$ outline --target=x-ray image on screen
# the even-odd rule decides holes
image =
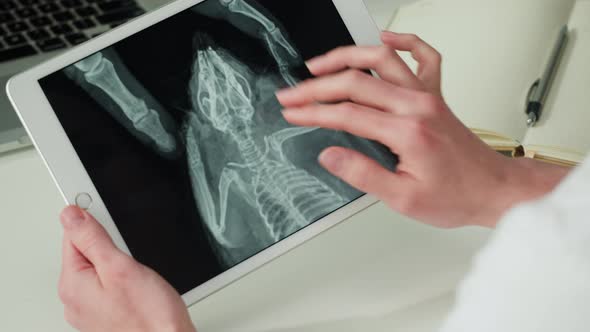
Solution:
[[[383,146],[342,132],[291,126],[284,119],[274,92],[311,77],[303,61],[338,46],[351,44],[352,40],[331,1],[208,0],[47,77],[40,82],[68,135],[134,257],[159,272],[182,293],[247,259],[356,199],[362,194],[325,171],[316,160],[320,152],[330,146],[342,146],[359,150],[391,169],[395,168],[396,158]]]

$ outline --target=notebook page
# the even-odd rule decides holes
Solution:
[[[524,142],[527,147],[542,150],[539,146],[546,146],[568,151],[574,150],[582,155],[590,151],[590,1],[584,0],[576,3],[569,22],[570,34],[570,40],[561,62],[561,66],[554,81],[544,109],[540,123],[533,129],[529,131]]]
[[[526,132],[524,109],[526,96],[530,86],[538,77],[552,46],[552,41],[545,36],[551,35],[567,22],[575,0],[500,0],[496,1],[480,0],[423,0],[401,8],[389,29],[396,32],[416,33],[440,51],[443,56],[443,93],[450,107],[466,125],[472,128],[494,132],[521,142]],[[402,54],[403,58],[415,68],[415,63],[408,54]]]

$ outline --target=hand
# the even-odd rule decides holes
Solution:
[[[65,306],[65,318],[74,327],[82,331],[106,331],[113,332],[152,331],[156,332],[165,331],[195,331],[184,303],[178,294],[166,281],[153,271],[137,262],[117,249],[104,229],[90,214],[76,207],[70,206],[62,212],[61,219],[64,230],[62,272],[59,285],[59,295]]]
[[[317,78],[306,81],[294,88],[277,92],[277,98],[285,106],[284,115],[291,124],[340,130],[384,144],[401,157],[397,170],[394,174],[359,152],[339,147],[331,147],[320,154],[320,163],[331,173],[360,190],[375,195],[394,209],[411,217],[439,227],[454,227],[470,225],[493,226],[507,209],[520,202],[539,197],[550,190],[567,174],[567,170],[530,161],[510,159],[492,150],[459,121],[446,105],[441,92],[441,56],[437,51],[414,35],[387,33],[382,34],[383,47],[342,47],[308,62],[309,69]],[[409,51],[420,65],[415,75],[401,59],[395,51]],[[360,70],[373,69],[381,78],[372,77]]]

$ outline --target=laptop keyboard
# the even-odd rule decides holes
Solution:
[[[0,0],[0,62],[12,60],[41,53],[45,53],[76,45],[144,13],[135,0]]]

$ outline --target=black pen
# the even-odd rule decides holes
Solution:
[[[538,80],[535,83],[531,88],[527,102],[526,114],[527,116],[527,125],[532,128],[539,121],[545,100],[549,92],[552,80],[557,70],[563,52],[567,44],[569,28],[566,24],[561,30],[544,73],[542,77]]]

